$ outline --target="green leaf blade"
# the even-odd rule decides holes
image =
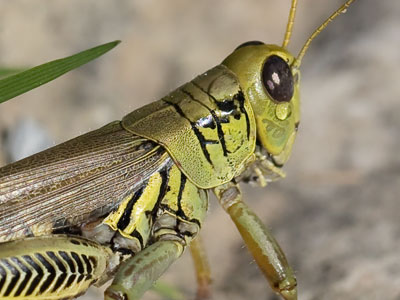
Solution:
[[[113,42],[107,43],[78,53],[68,57],[48,62],[25,71],[12,75],[0,80],[0,103],[4,102],[8,100],[51,81],[72,70],[95,59],[109,51],[120,43],[120,41],[115,41]]]
[[[0,67],[0,79],[8,76],[13,75],[20,72],[27,70],[27,68],[10,68]]]

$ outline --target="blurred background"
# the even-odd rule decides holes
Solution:
[[[363,0],[356,3],[325,30],[312,45],[302,64],[302,119],[292,157],[285,167],[287,178],[264,189],[245,187],[244,192],[247,201],[278,239],[298,277],[300,299],[400,299],[400,86],[399,82],[400,52],[400,1]],[[160,98],[175,88],[219,63],[238,45],[245,41],[254,40],[281,44],[291,1],[265,0],[194,1],[174,0],[165,1],[59,0],[0,0],[0,67],[23,68],[66,56],[102,43],[118,39],[124,42],[103,57],[44,86],[0,106],[0,166],[99,127],[145,104]],[[212,197],[209,212],[202,232],[213,273],[213,299],[277,299],[245,248],[234,226]],[[342,0],[300,0],[290,50],[295,54],[312,31],[341,4]],[[182,291],[187,299],[193,299],[196,286],[189,251],[161,278]],[[102,290],[92,289],[81,300],[102,299]],[[148,292],[143,299],[161,299],[153,292]]]

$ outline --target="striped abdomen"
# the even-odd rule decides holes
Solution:
[[[0,251],[0,299],[66,299],[74,297],[85,292],[88,287],[99,280],[102,275],[106,273],[107,264],[112,254],[108,249],[88,240],[77,237],[68,237],[64,235],[57,235],[13,241],[1,244]]]

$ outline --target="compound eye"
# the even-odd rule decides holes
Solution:
[[[248,46],[264,45],[264,43],[260,41],[250,41],[243,43],[236,48],[235,50]]]
[[[292,99],[294,91],[294,82],[292,73],[290,68],[286,61],[280,57],[276,55],[271,55],[266,61],[263,68],[262,73],[262,77],[263,83],[268,93],[272,98],[274,100],[278,102],[288,102]]]

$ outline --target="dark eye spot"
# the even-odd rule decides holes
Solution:
[[[262,73],[262,80],[265,87],[268,93],[272,99],[278,102],[289,102],[292,98],[294,91],[294,81],[292,73],[290,68],[288,64],[280,57],[276,55],[271,55],[266,61],[263,68]]]
[[[236,48],[235,50],[248,46],[263,45],[264,43],[260,41],[250,41],[243,43]]]

